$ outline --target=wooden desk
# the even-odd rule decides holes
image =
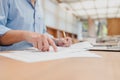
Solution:
[[[0,57],[0,80],[120,80],[120,52],[93,52],[96,53],[104,57],[100,59],[98,58],[73,58],[58,60],[45,62],[31,63],[25,63],[17,61],[3,57]]]

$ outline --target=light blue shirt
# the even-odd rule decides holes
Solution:
[[[41,33],[45,33],[46,29],[46,28],[43,21],[44,21],[43,18],[42,3],[39,3],[42,1],[36,0],[36,3],[34,7],[31,3],[31,0],[0,0],[0,36],[4,35],[7,31],[12,30],[22,30],[34,32]],[[22,42],[16,43],[12,45],[8,46],[1,46],[1,50],[14,50],[25,49],[29,47],[32,47],[32,44],[28,43],[24,41]]]

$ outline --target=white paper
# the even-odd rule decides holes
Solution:
[[[65,58],[78,57],[91,57],[100,58],[102,57],[93,53],[91,53],[87,51],[83,50],[80,48],[77,47],[81,45],[77,44],[79,45],[75,44],[78,46],[74,47],[76,46],[74,45],[68,48],[62,47],[58,47],[58,52],[54,52],[52,48],[51,47],[50,52],[40,52],[37,50],[33,48],[27,50],[21,51],[12,51],[8,53],[0,53],[0,55],[6,57],[21,61],[30,63],[33,62],[47,61],[52,60],[61,59]]]

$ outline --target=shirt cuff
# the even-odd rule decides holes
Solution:
[[[6,27],[2,25],[0,25],[0,36],[4,35],[4,34],[10,30],[12,29]]]

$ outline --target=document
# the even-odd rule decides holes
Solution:
[[[11,51],[7,53],[0,53],[0,57],[1,56],[7,57],[12,59],[21,61],[29,63],[36,62],[46,61],[60,59],[68,58],[77,57],[91,57],[96,58],[100,58],[102,57],[93,53],[91,53],[87,51],[83,50],[83,47],[79,48],[77,47],[81,45],[82,44],[76,44],[74,45],[73,45],[70,47],[69,48],[65,47],[58,47],[58,52],[54,52],[52,48],[50,48],[50,52],[41,52],[34,48],[26,49],[28,50],[18,51]],[[85,46],[84,47],[85,49]]]

